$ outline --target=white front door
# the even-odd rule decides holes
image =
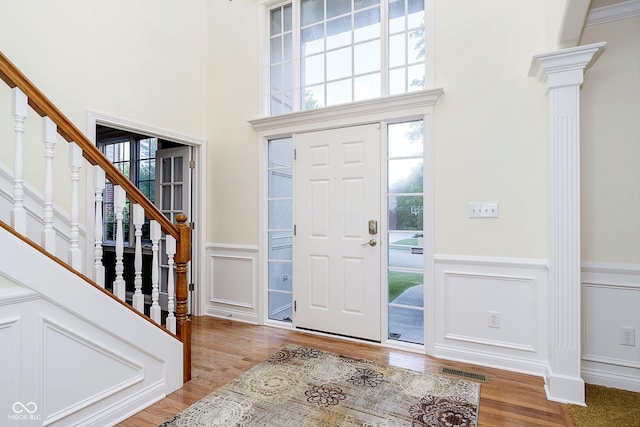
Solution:
[[[377,229],[381,214],[380,147],[380,129],[378,124],[367,125],[295,135],[295,219],[296,233],[294,247],[294,296],[296,303],[295,326],[380,342],[381,328],[380,234]]]
[[[189,222],[193,221],[191,214],[191,170],[190,166],[192,149],[189,145],[176,148],[162,149],[156,151],[156,164],[155,195],[156,205],[160,210],[172,223],[176,225],[176,216],[181,213],[187,216]],[[169,268],[166,253],[165,239],[163,235],[160,251],[162,255],[160,266],[161,270],[160,281],[160,291],[159,302],[163,310],[167,311],[168,299],[167,289]],[[188,284],[192,283],[191,276],[191,267],[189,262],[187,274]],[[189,292],[189,313],[191,313],[191,292]]]

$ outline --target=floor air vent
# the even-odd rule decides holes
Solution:
[[[484,374],[477,373],[464,371],[448,367],[440,367],[440,374],[444,374],[449,375],[461,377],[467,379],[483,382],[488,382],[488,376]]]

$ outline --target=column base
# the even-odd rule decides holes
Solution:
[[[552,373],[548,368],[545,377],[545,391],[548,400],[561,403],[574,404],[586,406],[585,399],[585,385],[584,380],[580,377],[573,377]]]

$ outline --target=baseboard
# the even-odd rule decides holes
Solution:
[[[575,404],[585,406],[585,393],[584,380],[580,377],[572,377],[554,374],[548,370],[545,377],[545,390],[548,400],[566,404]]]
[[[434,357],[449,360],[492,368],[510,371],[534,376],[543,377],[546,369],[546,362],[538,360],[506,355],[502,355],[491,352],[485,352],[477,350],[469,350],[457,347],[440,344],[436,344]]]
[[[256,325],[260,324],[259,317],[256,313],[248,313],[236,310],[228,309],[224,309],[217,307],[213,307],[209,306],[205,307],[205,311],[204,315],[218,318],[222,318]]]
[[[582,368],[582,374],[583,378],[587,384],[592,384],[636,392],[640,393],[640,369],[637,369],[629,374],[615,373],[608,370],[604,370],[593,368]]]
[[[162,399],[166,396],[165,390],[166,386],[165,381],[160,381],[130,396],[126,399],[109,406],[102,410],[78,422],[77,425],[88,426],[98,426],[115,425],[134,415]]]

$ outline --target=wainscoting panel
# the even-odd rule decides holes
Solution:
[[[43,410],[48,414],[47,421],[51,422],[75,413],[98,401],[108,398],[135,384],[144,381],[144,367],[96,342],[92,337],[71,331],[66,327],[45,316],[41,316],[41,328],[43,332],[42,368],[44,383],[44,392],[47,397]],[[89,377],[92,381],[85,381],[82,388],[67,388],[64,393],[60,393],[60,385],[72,379],[80,379]]]
[[[207,282],[204,291],[204,314],[219,317],[223,317],[253,323],[259,323],[258,260],[258,246],[210,244],[206,248],[206,256],[208,273]]]
[[[0,341],[3,347],[0,366],[0,382],[3,386],[0,389],[0,403],[3,408],[11,408],[15,400],[15,396],[22,395],[20,379],[20,371],[15,367],[20,366],[20,361],[23,355],[22,351],[20,338],[21,318],[17,313],[9,313],[5,309],[0,316]]]
[[[546,364],[547,293],[548,269],[544,260],[534,260],[436,255],[435,260],[435,356],[539,375],[543,375]]]
[[[0,356],[0,407],[12,409],[15,402],[18,413],[3,413],[3,426],[41,425],[56,426],[85,425],[114,425],[183,386],[182,343],[136,313],[89,284],[79,277],[6,231],[0,229],[0,248],[12,248],[0,257],[0,346],[3,350]],[[29,413],[20,412],[23,404]]]
[[[445,322],[445,339],[450,339],[534,352],[536,351],[535,292],[535,277],[525,277],[444,272],[444,283],[446,315]],[[528,301],[528,304],[513,304],[514,301]]]
[[[640,392],[640,265],[592,263],[582,265],[583,304],[583,362],[582,373],[586,382]],[[621,328],[632,328],[635,346],[621,344]]]

